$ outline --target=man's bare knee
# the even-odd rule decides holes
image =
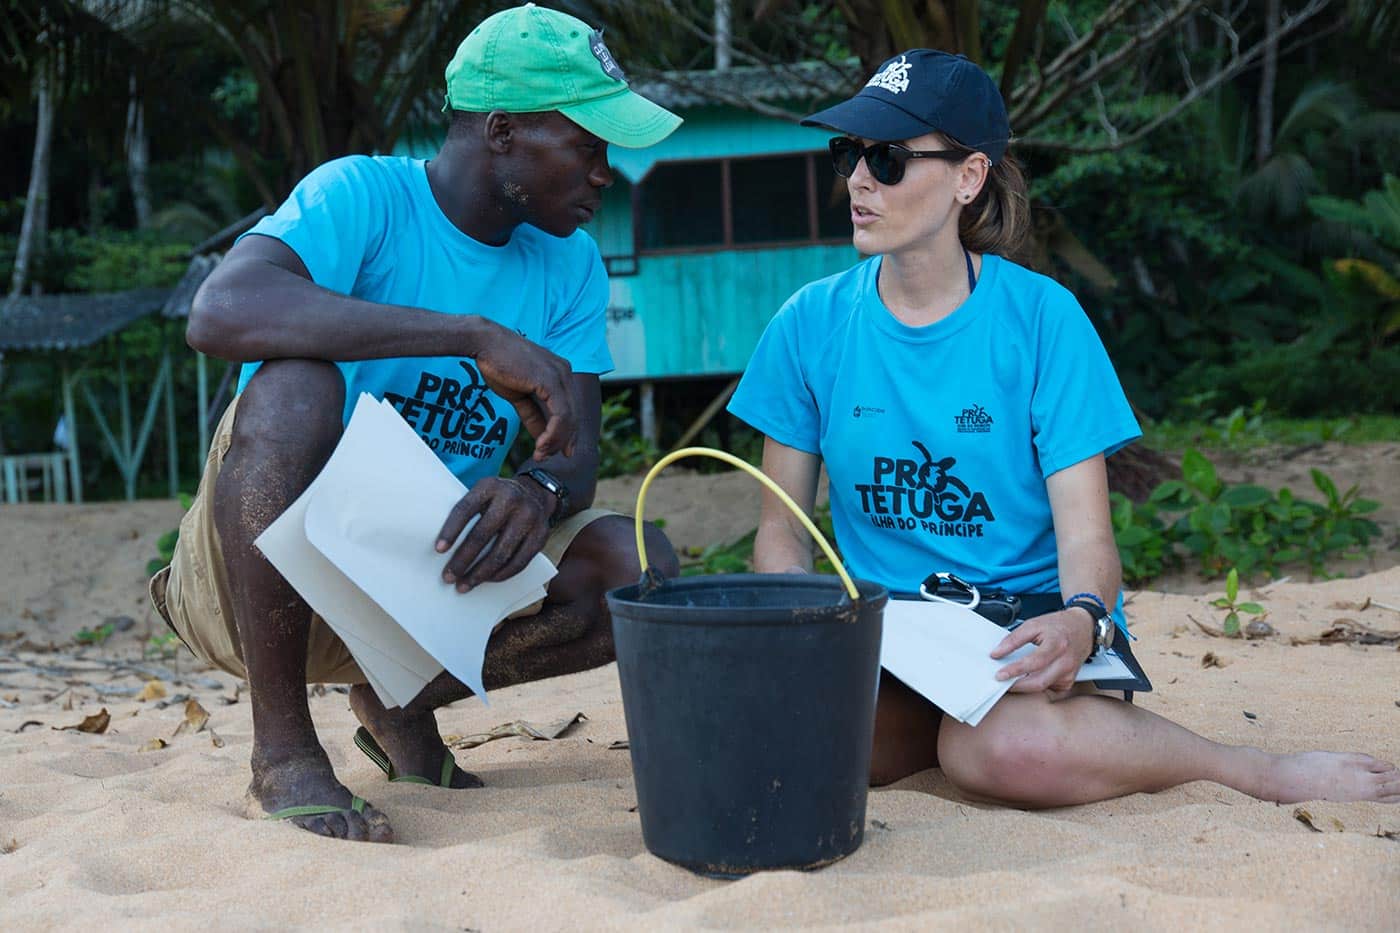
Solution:
[[[558,589],[551,592],[565,601],[596,601],[608,590],[637,582],[641,572],[636,546],[634,520],[625,516],[614,515],[600,518],[585,527],[565,553]],[[679,575],[679,563],[673,547],[660,529],[648,524],[643,529],[649,564],[668,577]]]
[[[288,359],[265,362],[259,369],[241,394],[233,430],[233,444],[255,447],[260,455],[275,455],[281,452],[306,451],[328,455],[338,441],[341,432],[345,392],[343,377],[335,364],[312,360]]]

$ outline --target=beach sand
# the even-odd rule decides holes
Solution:
[[[869,927],[1156,929],[1312,928],[1393,930],[1400,926],[1400,805],[1318,803],[1277,806],[1206,782],[1079,807],[1029,813],[967,801],[934,770],[870,794],[864,845],[850,857],[816,873],[773,872],[731,883],[703,878],[651,856],[643,846],[628,753],[607,747],[626,736],[615,666],[498,692],[489,708],[472,699],[440,712],[443,733],[469,736],[518,719],[544,725],[582,712],[587,718],[553,742],[506,737],[456,754],[488,786],[466,792],[390,783],[350,742],[356,723],[342,692],[318,690],[309,702],[340,778],[391,816],[399,843],[389,846],[337,842],[242,815],[252,729],[248,703],[234,678],[198,668],[189,656],[142,661],[142,648],[158,629],[143,600],[142,571],[157,536],[179,518],[175,503],[4,507],[0,609],[0,928],[12,930],[90,927],[149,930],[311,927],[446,930]],[[1209,637],[1189,620],[1219,625],[1211,594],[1134,593],[1130,605],[1137,654],[1157,686],[1140,704],[1220,741],[1256,744],[1274,752],[1328,747],[1400,760],[1400,654],[1395,645],[1295,644],[1348,619],[1375,630],[1399,631],[1400,591],[1400,566],[1351,579],[1275,585],[1255,594],[1279,635],[1250,642]],[[76,648],[73,632],[125,614],[133,623],[98,647]],[[185,717],[185,695],[199,701],[213,730],[175,732]],[[62,730],[105,708],[112,718],[102,735]],[[167,695],[137,699],[154,673]],[[679,515],[681,503],[662,499],[657,514]]]

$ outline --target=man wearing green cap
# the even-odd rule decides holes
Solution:
[[[448,557],[443,584],[462,590],[513,575],[541,551],[559,566],[543,605],[501,624],[488,645],[483,681],[491,688],[584,670],[612,660],[611,632],[602,593],[640,575],[630,520],[591,508],[598,458],[600,375],[612,367],[605,339],[606,275],[595,243],[582,230],[611,182],[607,146],[651,146],[677,128],[679,118],[633,93],[598,32],[574,17],[529,4],[490,16],[462,42],[447,70],[448,139],[432,161],[355,155],[326,163],[304,178],[284,204],[240,239],[194,298],[187,341],[204,353],[244,364],[238,392],[219,425],[196,500],[183,523],[173,563],[150,581],[154,606],[197,656],[250,682],[254,730],[249,815],[284,819],[320,835],[390,842],[388,818],[338,782],[313,727],[306,698],[307,682],[352,682],[351,705],[363,725],[355,741],[391,778],[464,789],[482,782],[457,766],[438,733],[433,710],[470,692],[445,673],[405,708],[384,708],[344,645],[254,547],[254,539],[308,487],[332,452],[361,391],[388,400],[470,490],[444,521],[435,546]],[[535,438],[534,458],[510,478],[497,475],[521,423]],[[648,559],[669,574],[676,572],[674,551],[658,530],[648,529]]]

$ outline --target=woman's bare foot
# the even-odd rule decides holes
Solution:
[[[359,684],[351,688],[350,705],[357,717],[388,756],[398,776],[420,776],[437,785],[441,777],[444,756],[450,754],[439,733],[435,717],[431,711],[409,712],[403,709],[387,710],[369,685]],[[483,783],[479,777],[458,767],[454,763],[450,787],[456,789],[482,787]]]
[[[1319,751],[1288,754],[1273,754],[1260,751],[1254,779],[1240,789],[1261,799],[1285,803],[1318,800],[1346,802],[1365,801],[1400,804],[1400,772],[1395,765],[1360,753],[1339,753]]]
[[[353,795],[336,778],[323,749],[317,744],[313,749],[300,749],[274,762],[255,754],[252,763],[253,779],[248,788],[247,815],[251,818],[261,818],[287,808],[312,805],[342,807],[341,811],[320,815],[287,818],[286,822],[313,833],[337,839],[393,843],[393,831],[387,818],[382,812],[367,804],[361,812],[352,811]]]

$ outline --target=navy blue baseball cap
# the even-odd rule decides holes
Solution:
[[[1004,156],[1011,137],[1006,107],[998,88],[986,72],[963,56],[930,49],[913,49],[886,61],[857,96],[814,114],[801,121],[802,125],[823,127],[855,137],[889,142],[909,139],[937,131],[968,148],[985,153],[994,164]]]

